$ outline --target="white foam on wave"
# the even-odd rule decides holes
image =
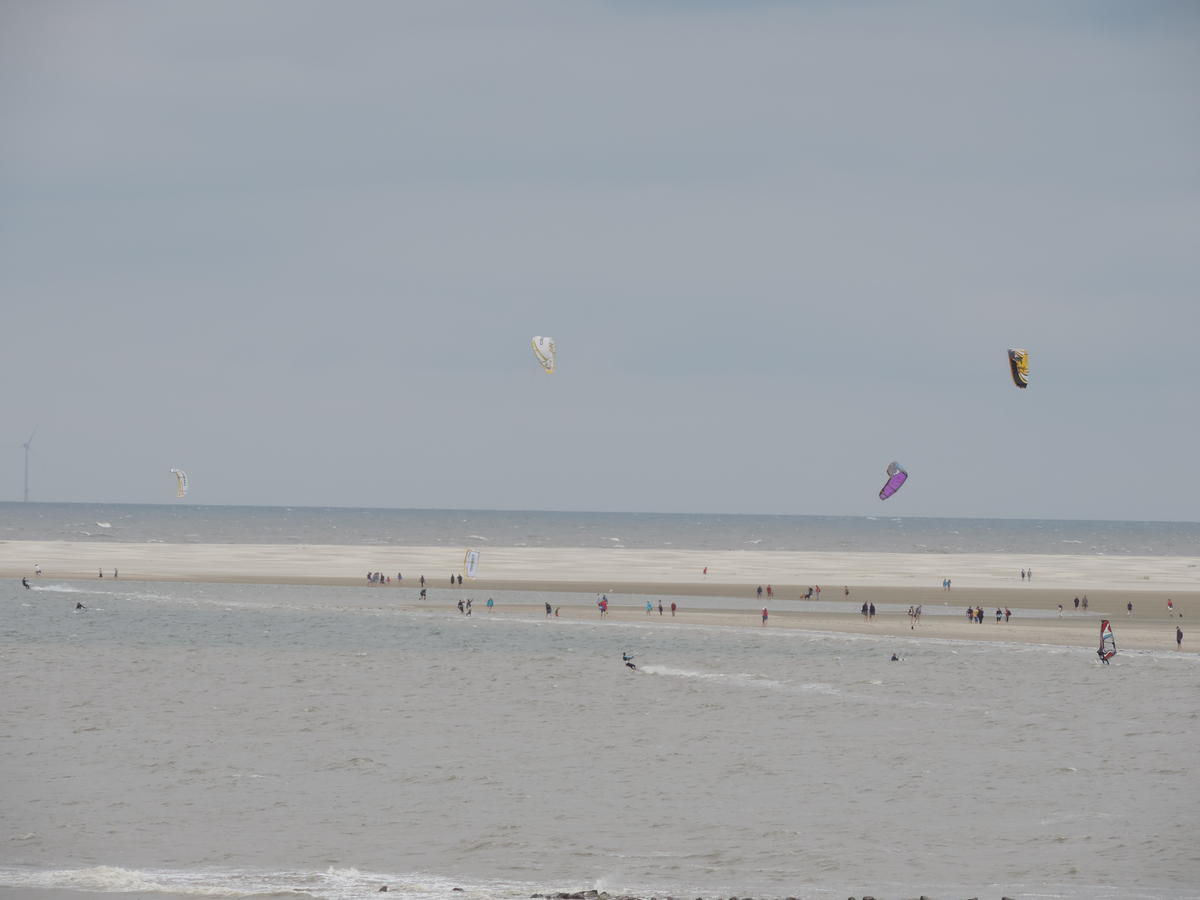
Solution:
[[[770,688],[777,688],[782,686],[780,682],[751,673],[719,673],[682,669],[663,665],[654,664],[641,666],[640,670],[647,674],[682,678],[719,681],[750,686]]]
[[[402,875],[332,867],[323,871],[209,871],[141,870],[109,865],[78,869],[37,869],[0,865],[0,887],[39,889],[62,889],[100,893],[166,894],[220,898],[244,898],[288,896],[310,897],[325,900],[349,900],[375,894],[386,884],[389,896],[413,900],[467,900],[473,898],[524,898],[539,886],[532,884],[514,883],[481,884],[450,880],[442,876],[412,873]]]
[[[94,591],[88,591],[68,585],[50,584],[35,584],[31,586],[32,590],[39,592],[62,593],[72,594],[95,593]]]
[[[111,523],[107,522],[96,522],[95,525],[102,528],[110,528],[112,527]]]
[[[467,535],[470,539],[482,541],[490,541],[490,539],[484,536],[475,534]]]
[[[31,590],[39,592],[117,597],[130,599],[163,602],[178,599],[171,596],[151,592],[137,591],[121,591],[80,588],[72,585],[60,584],[32,584]]]

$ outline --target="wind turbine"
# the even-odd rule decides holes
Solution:
[[[24,480],[24,502],[28,502],[29,498],[29,453],[32,441],[36,433],[36,425],[29,439],[21,445],[24,449],[25,453]]]

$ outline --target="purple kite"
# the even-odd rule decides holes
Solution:
[[[887,473],[889,477],[879,494],[880,500],[886,500],[898,491],[907,479],[908,473],[900,466],[898,462],[892,461],[887,468]]]

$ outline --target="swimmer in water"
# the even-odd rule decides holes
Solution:
[[[635,658],[623,651],[622,658],[626,666],[632,669],[636,670],[637,666],[631,661]]]
[[[891,657],[891,661],[900,661],[900,659],[896,653],[893,653]]]

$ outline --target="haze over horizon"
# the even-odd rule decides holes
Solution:
[[[0,284],[6,326],[0,499],[20,501],[29,434],[31,501],[173,503],[175,466],[190,472],[189,504],[1198,521],[1200,273],[1200,6],[1175,3],[850,4],[519,0],[501,7],[465,2],[86,4],[51,2],[0,5],[0,199]],[[543,374],[528,344],[535,333],[558,341],[558,372]],[[909,484],[884,504],[876,497],[892,459],[909,469]],[[1006,348],[1031,351],[1030,388],[1011,384]]]

